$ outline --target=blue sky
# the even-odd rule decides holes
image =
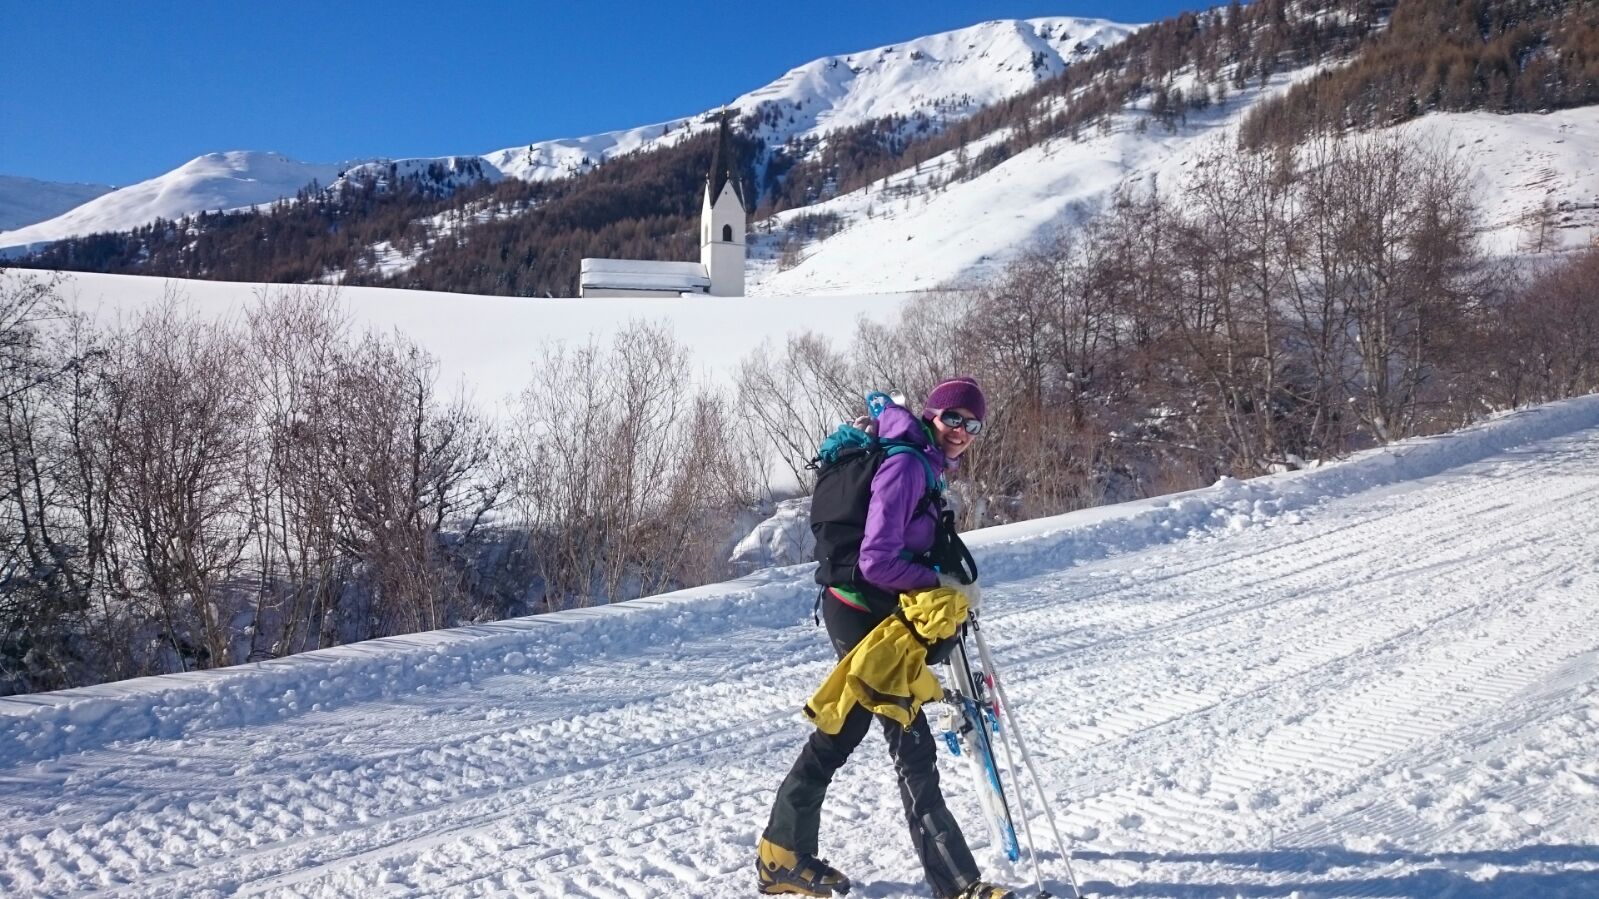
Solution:
[[[28,0],[4,4],[0,30],[0,174],[124,185],[161,174],[203,153],[235,149],[272,150],[309,163],[377,156],[397,157],[479,153],[544,139],[591,134],[700,112],[774,79],[790,68],[823,55],[852,52],[996,18],[1077,15],[1143,23],[1204,4],[1164,0],[1048,2],[921,0],[805,0],[788,4],[641,2],[352,3],[261,0],[230,2]]]

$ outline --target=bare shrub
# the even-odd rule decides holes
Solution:
[[[982,450],[963,459],[959,487],[962,523],[971,526],[1063,512],[1100,502],[1103,487],[1095,471],[1102,461],[1103,439],[1088,426],[1092,414],[1085,398],[1096,366],[1101,362],[1112,323],[1092,286],[1078,246],[1063,232],[1025,254],[1000,278],[973,291],[951,330],[959,359],[949,373],[980,372],[990,403]]]
[[[238,611],[234,586],[252,525],[242,474],[247,468],[247,438],[254,405],[240,386],[246,381],[240,345],[224,327],[184,315],[174,294],[167,301],[143,314],[130,331],[111,340],[102,434],[110,510],[117,521],[119,559],[114,560],[110,572],[119,596],[144,607],[147,618],[157,623],[161,642],[171,650],[171,661],[181,669],[217,667],[235,662],[233,618]]]
[[[1183,187],[1188,210],[1183,225],[1184,262],[1191,273],[1185,285],[1193,318],[1177,320],[1196,372],[1211,394],[1216,426],[1230,468],[1239,473],[1258,473],[1282,461],[1289,420],[1299,408],[1285,382],[1288,365],[1281,305],[1290,272],[1286,254],[1294,225],[1290,195],[1293,159],[1288,154],[1223,149],[1202,160],[1195,176]]]
[[[1599,391],[1599,245],[1577,252],[1513,282],[1484,312],[1478,370],[1481,393],[1490,407],[1511,407],[1533,402],[1544,402]]]
[[[1434,378],[1455,363],[1451,339],[1463,333],[1479,287],[1476,278],[1480,255],[1475,242],[1476,212],[1469,198],[1469,175],[1459,158],[1437,146],[1420,144],[1389,134],[1316,142],[1307,153],[1302,193],[1304,242],[1297,262],[1296,307],[1311,366],[1315,369],[1326,409],[1321,426],[1327,428],[1339,399],[1347,399],[1363,430],[1377,441],[1395,440],[1415,432],[1441,401],[1428,390]]]
[[[725,533],[728,508],[750,501],[753,490],[746,459],[728,435],[734,424],[723,399],[697,391],[690,380],[687,350],[663,327],[636,321],[617,334],[607,349],[594,342],[575,348],[558,344],[548,348],[516,404],[506,448],[506,468],[516,510],[528,529],[530,545],[542,583],[542,606],[548,609],[622,599],[694,582],[718,570],[734,535]]]
[[[978,301],[977,294],[970,290],[952,290],[918,294],[906,301],[898,322],[883,324],[864,319],[859,320],[848,358],[852,364],[840,366],[837,371],[848,373],[848,383],[835,388],[834,395],[845,405],[840,411],[853,416],[861,401],[861,384],[884,390],[896,389],[913,398],[924,394],[942,380],[958,370],[963,354],[960,324],[968,320]]]
[[[335,498],[334,444],[339,363],[350,341],[348,315],[339,307],[336,292],[294,287],[260,294],[245,319],[251,362],[246,377],[257,403],[247,487],[252,517],[259,523],[253,534],[258,569],[250,657],[274,657],[337,643],[336,623],[339,599],[349,585],[349,566],[339,544],[340,523]]]
[[[815,455],[821,441],[840,421],[853,418],[861,400],[853,367],[845,356],[833,350],[821,335],[808,333],[791,336],[780,354],[766,344],[743,360],[736,378],[740,407],[792,474],[794,483],[807,490],[811,487],[806,465]]]
[[[477,616],[469,604],[458,559],[451,546],[471,539],[484,516],[500,502],[501,483],[489,474],[494,439],[461,397],[445,398],[437,389],[437,362],[408,339],[369,334],[335,359],[328,450],[339,545],[356,564],[364,602],[359,608],[342,610],[340,625],[351,639],[445,627]]]
[[[104,634],[91,629],[91,614],[104,543],[103,489],[88,459],[84,424],[102,353],[81,318],[67,312],[56,277],[0,270],[0,693],[57,688],[81,683],[98,662],[90,637]]]

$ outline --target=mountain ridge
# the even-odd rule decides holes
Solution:
[[[15,230],[0,232],[0,251],[37,248],[68,237],[92,233],[127,230],[159,220],[177,220],[205,210],[232,210],[270,203],[293,195],[311,183],[330,183],[345,169],[343,165],[302,163],[272,151],[228,151],[203,154],[162,175],[103,194],[56,217]]]
[[[995,20],[880,47],[812,60],[733,100],[727,107],[747,116],[775,106],[787,111],[786,117],[764,124],[758,137],[776,143],[812,137],[878,116],[936,112],[949,117],[971,111],[1020,91],[1123,38],[1139,26],[1078,17],[1042,17],[1033,19]],[[315,182],[325,187],[349,173],[393,164],[414,172],[436,164],[451,170],[450,184],[493,183],[506,177],[529,182],[560,179],[585,172],[622,154],[672,146],[710,127],[707,112],[580,137],[552,139],[478,154],[400,159],[378,157],[335,164],[303,163],[270,151],[241,150],[202,155],[171,171],[117,191],[116,195],[74,208],[57,217],[8,231],[0,229],[0,251],[39,247],[53,241],[100,232],[129,230],[159,219],[172,220],[203,211],[240,209],[288,198]],[[254,170],[270,165],[304,167],[302,175],[285,175],[266,181]],[[477,178],[459,176],[460,161],[477,158],[488,164]],[[978,66],[967,59],[984,61],[980,67],[992,70],[986,78],[974,76]],[[950,100],[964,96],[964,105],[954,108]],[[962,43],[972,55],[969,59],[958,51]],[[921,90],[899,91],[907,82]],[[261,189],[238,187],[256,181]],[[887,84],[883,90],[861,88]]]

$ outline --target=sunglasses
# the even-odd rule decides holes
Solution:
[[[967,417],[954,410],[945,410],[937,416],[941,422],[950,429],[963,429],[974,436],[980,434],[983,428],[983,422],[977,418]]]

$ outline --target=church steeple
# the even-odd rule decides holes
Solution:
[[[717,141],[713,154],[702,210],[701,243],[701,260],[711,284],[709,293],[719,296],[742,296],[744,292],[744,269],[746,258],[746,232],[748,211],[734,166],[729,123],[731,110],[724,110],[720,117]]]

